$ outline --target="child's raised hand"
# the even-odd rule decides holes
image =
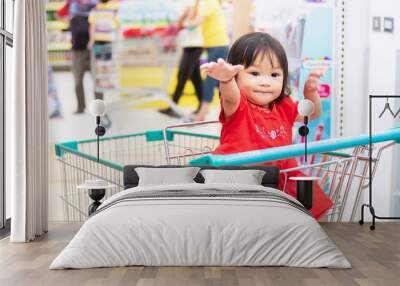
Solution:
[[[232,65],[220,58],[215,62],[206,63],[200,66],[200,70],[203,72],[207,75],[221,82],[227,82],[234,78],[239,71],[243,70],[244,67],[241,65]]]
[[[308,94],[313,93],[318,91],[319,83],[320,79],[326,72],[326,70],[321,70],[315,70],[311,71],[305,83],[304,88],[304,94]]]

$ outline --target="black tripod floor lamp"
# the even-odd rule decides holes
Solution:
[[[106,189],[109,188],[115,187],[115,185],[111,185],[106,181],[99,179],[93,180],[86,180],[84,184],[77,187],[80,189],[89,189],[89,196],[94,202],[88,207],[88,211],[89,217],[101,204],[100,200],[105,196]],[[100,137],[105,135],[106,131],[105,127],[101,125],[101,117],[106,114],[106,106],[103,100],[95,99],[97,100],[92,101],[89,107],[89,111],[96,119],[96,125],[95,133],[97,137],[97,162],[100,163]]]
[[[314,181],[318,180],[320,178],[318,177],[303,176],[305,177],[290,177],[290,180],[296,181],[297,189],[297,200],[303,204],[306,209],[310,210],[313,206],[313,185]],[[303,99],[305,100],[299,102],[298,109],[298,113],[304,117],[304,123],[299,129],[299,134],[304,137],[305,146],[304,155],[304,165],[308,165],[307,156],[308,158],[307,151],[307,136],[309,132],[308,123],[309,117],[314,111],[314,105],[312,101],[307,99]]]
[[[95,130],[95,134],[97,135],[97,161],[98,163],[100,159],[99,156],[100,143],[99,141],[100,137],[104,136],[106,132],[106,128],[101,125],[101,116],[104,116],[106,113],[106,106],[103,100],[97,99],[92,101],[89,107],[89,111],[96,119],[96,124],[97,126]]]

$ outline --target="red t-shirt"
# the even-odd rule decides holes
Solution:
[[[270,110],[258,105],[252,103],[248,101],[245,94],[241,92],[239,105],[236,111],[228,121],[225,119],[222,98],[221,101],[221,110],[219,119],[222,124],[220,140],[220,145],[212,154],[228,154],[288,145],[292,144],[292,129],[296,118],[298,114],[297,108],[298,102],[294,102],[290,97],[286,97],[279,102],[272,105]],[[311,212],[317,219],[328,210],[332,205],[331,200],[326,196],[321,188],[316,184],[314,187],[314,205]],[[296,167],[298,162],[293,158],[290,158],[272,162],[264,163],[264,165],[277,165],[281,170]],[[285,191],[296,198],[296,185],[294,181],[288,180]],[[288,178],[292,176],[305,176],[302,172],[298,171],[288,172]],[[283,189],[285,178],[282,173],[279,184],[281,190]]]
[[[290,97],[286,97],[279,102],[272,104],[271,111],[261,106],[252,103],[248,101],[245,94],[241,92],[239,105],[236,111],[227,122],[225,119],[222,101],[221,98],[221,110],[219,118],[222,126],[220,141],[220,145],[212,154],[228,154],[288,145],[292,144],[292,129],[296,118],[298,114],[297,108],[298,102],[294,102]],[[276,161],[274,164],[278,164],[281,169],[285,169],[291,167],[296,166],[296,161],[293,159]]]

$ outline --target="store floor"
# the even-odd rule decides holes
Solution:
[[[49,156],[50,160],[49,165],[50,169],[49,182],[49,221],[65,221],[62,211],[63,207],[63,203],[60,197],[63,187],[61,164],[55,155],[55,151],[54,144],[57,143],[95,138],[94,130],[96,126],[94,117],[87,111],[82,114],[74,114],[76,107],[76,98],[74,90],[74,84],[72,73],[68,71],[54,72],[54,79],[59,99],[61,103],[61,117],[55,118],[49,120]],[[111,127],[107,129],[106,136],[120,135],[141,132],[149,130],[159,130],[165,127],[182,123],[182,119],[172,118],[157,112],[157,104],[150,108],[145,108],[143,106],[135,106],[135,101],[130,97],[123,97],[113,94],[106,94],[105,99],[108,109],[108,115],[112,122]],[[86,73],[84,80],[86,101],[87,107],[94,98],[93,83],[90,74]],[[219,134],[219,125],[200,126],[190,129],[190,131],[199,132],[206,134]],[[218,116],[219,108],[214,107],[206,120],[216,120]],[[183,111],[188,114],[195,109],[195,105],[189,106],[186,103]]]

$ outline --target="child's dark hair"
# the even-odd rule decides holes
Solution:
[[[283,71],[283,87],[280,96],[274,102],[278,102],[290,94],[290,90],[288,86],[288,63],[285,51],[280,42],[267,33],[257,32],[253,32],[245,35],[236,40],[230,49],[228,56],[227,61],[233,65],[242,65],[246,68],[254,63],[258,55],[263,55],[268,56],[272,65],[272,57],[275,55]]]

